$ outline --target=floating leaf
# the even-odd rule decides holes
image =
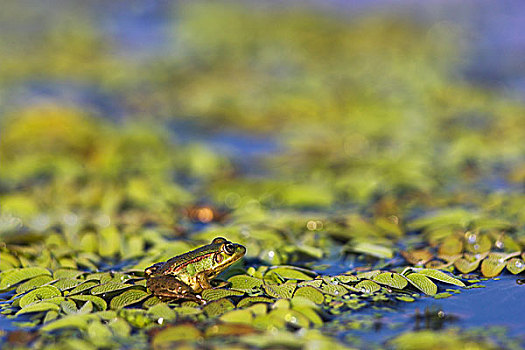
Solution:
[[[300,282],[298,283],[298,287],[310,286],[312,287],[319,288],[322,286],[323,280],[321,279],[314,279],[316,280],[312,280]]]
[[[424,293],[428,295],[433,295],[437,293],[437,286],[428,278],[425,275],[417,273],[412,273],[406,276],[405,276],[409,282]]]
[[[89,301],[93,303],[97,308],[98,310],[103,311],[107,309],[107,304],[105,300],[99,297],[91,295],[76,295],[74,296],[70,296],[69,298],[73,300],[86,302]]]
[[[327,294],[334,296],[342,296],[346,294],[348,294],[348,289],[343,286],[344,285],[338,284],[334,284],[328,283],[330,284],[324,284],[322,287],[322,291]]]
[[[237,305],[238,308],[242,308],[256,303],[273,303],[274,300],[266,297],[258,296],[254,296],[250,297],[246,297],[240,300],[238,304]]]
[[[235,324],[237,323],[230,324],[224,323],[226,324],[217,324],[207,328],[205,333],[206,337],[224,337],[241,336],[250,334],[257,333],[256,329],[250,325],[242,324]]]
[[[497,255],[493,255],[491,254],[481,262],[481,270],[482,274],[486,277],[494,277],[500,274],[505,267],[506,266],[506,262],[503,256]]]
[[[521,259],[517,258],[512,258],[507,262],[506,266],[507,270],[513,274],[518,274],[525,270],[525,261]]]
[[[401,289],[405,288],[407,284],[408,283],[404,277],[396,273],[385,272],[375,276],[373,279],[376,282],[381,284],[386,285],[392,288]]]
[[[448,236],[442,243],[439,248],[438,251],[439,256],[453,256],[461,254],[463,250],[463,240],[460,238],[456,236]]]
[[[253,314],[247,309],[244,309],[240,310],[233,310],[226,313],[221,316],[220,319],[221,321],[226,323],[245,324],[251,325],[253,321]]]
[[[60,307],[63,313],[68,314],[66,315],[73,314],[74,314],[78,312],[78,309],[74,301],[70,300],[65,300],[61,302]]]
[[[294,292],[296,288],[296,284],[293,284],[289,283],[291,284],[287,284],[275,285],[265,284],[263,287],[266,293],[271,296],[276,298],[280,298],[289,299],[292,297]]]
[[[91,314],[85,315],[81,315],[75,314],[77,315],[70,315],[57,320],[47,324],[42,327],[40,331],[50,332],[58,329],[69,328],[82,329],[86,329],[88,325],[88,320],[92,319],[95,316]]]
[[[188,324],[184,324],[182,325],[178,325],[166,328],[160,331],[153,337],[152,344],[153,348],[158,349],[171,347],[171,344],[181,341],[188,340],[192,341],[198,339],[202,338],[202,332],[192,325]]]
[[[204,289],[201,294],[203,299],[210,301],[216,300],[227,297],[236,296],[241,296],[245,294],[243,291],[239,291],[227,289]]]
[[[247,291],[259,288],[263,285],[263,280],[258,278],[246,275],[237,275],[228,279],[228,282],[232,283],[231,284],[231,288],[234,289],[242,290],[243,291]]]
[[[50,276],[46,275],[41,275],[43,276],[38,276],[31,279],[19,285],[16,290],[17,293],[23,293],[29,291],[33,289],[41,286],[53,280],[54,279]]]
[[[50,286],[44,286],[29,292],[21,298],[19,304],[21,308],[23,308],[28,305],[36,301],[48,299],[58,296],[61,296],[61,293],[59,289],[53,286],[49,285]]]
[[[54,279],[63,279],[68,278],[75,279],[79,276],[85,273],[83,272],[78,270],[72,269],[66,269],[62,268],[54,271],[53,274]]]
[[[355,282],[359,281],[359,278],[354,275],[346,274],[341,274],[343,275],[339,275],[335,276],[340,282],[345,283]]]
[[[45,302],[37,302],[24,307],[16,313],[16,315],[20,315],[21,314],[37,312],[50,311],[59,311],[60,307],[57,305],[53,303]]]
[[[148,292],[142,290],[134,289],[124,291],[124,292],[113,298],[110,303],[110,308],[114,310],[118,309],[137,303],[150,296]]]
[[[107,293],[111,292],[124,290],[133,287],[133,285],[121,283],[119,282],[110,281],[110,282],[105,283],[91,289],[91,294],[95,295]]]
[[[304,280],[309,280],[313,278],[311,277],[316,275],[312,272],[305,269],[294,268],[289,266],[284,267],[283,265],[282,267],[278,267],[270,269],[267,273],[275,273],[285,279]],[[304,272],[308,272],[311,274],[309,275]]]
[[[454,262],[454,265],[460,272],[465,273],[469,273],[477,269],[481,261],[481,259],[475,259],[473,260],[465,258],[460,258]]]
[[[300,313],[306,317],[311,323],[317,326],[321,326],[323,323],[323,321],[316,311],[309,307],[303,306],[296,306],[292,309]]]
[[[384,246],[370,243],[366,242],[358,242],[351,247],[351,250],[354,252],[365,254],[376,257],[382,259],[392,259],[394,254],[392,249]]]
[[[355,285],[354,289],[359,291],[363,293],[371,294],[381,289],[380,285],[372,281],[368,280],[364,280]]]
[[[83,282],[83,281],[75,279],[69,278],[64,278],[62,279],[61,279],[55,283],[53,285],[62,291],[71,289],[77,286]]]
[[[461,281],[453,277],[448,275],[441,271],[432,269],[420,269],[422,270],[418,270],[418,273],[425,275],[433,279],[443,282],[455,285],[462,287],[465,287],[465,284]]]
[[[162,303],[155,305],[148,309],[147,313],[153,316],[158,319],[161,319],[166,321],[170,321],[175,320],[177,315],[175,311],[166,304],[165,303]]]
[[[408,302],[414,302],[415,300],[415,299],[409,296],[396,296],[396,299],[401,301]]]
[[[401,250],[401,254],[410,264],[417,265],[423,265],[430,261],[433,257],[433,255],[429,250],[425,249],[420,249],[422,250],[402,251]]]
[[[465,248],[466,250],[475,254],[487,252],[491,249],[492,245],[490,238],[486,235],[484,235],[469,231],[465,233]]]
[[[320,291],[313,287],[308,286],[306,287],[302,287],[297,289],[294,294],[294,297],[298,297],[298,296],[307,298],[308,299],[317,304],[322,304],[324,301],[324,296]]]
[[[96,281],[90,280],[92,281],[87,281],[82,283],[70,291],[69,295],[79,294],[92,288],[99,285],[98,281]]]
[[[37,276],[44,275],[51,275],[50,271],[44,268],[40,267],[28,267],[25,268],[9,270],[2,272],[2,276],[0,280],[0,291],[5,290],[9,288],[14,285],[26,280],[31,279]]]

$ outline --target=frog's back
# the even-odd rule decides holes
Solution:
[[[221,244],[209,244],[170,259],[163,264],[156,272],[156,274],[164,274],[177,275],[186,274],[193,276],[199,272],[212,268],[213,262],[213,255],[221,249]]]

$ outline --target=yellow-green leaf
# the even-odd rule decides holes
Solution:
[[[53,303],[45,302],[38,302],[24,307],[15,314],[17,315],[34,312],[53,311],[57,311],[61,310],[59,306]]]
[[[507,262],[506,266],[507,270],[513,274],[518,274],[525,270],[525,264],[524,260],[517,258],[512,258]]]
[[[461,287],[465,287],[465,284],[461,281],[453,277],[448,275],[441,271],[433,269],[420,269],[422,270],[418,270],[418,273],[425,275],[435,280],[441,281],[442,282],[451,284],[456,285]]]
[[[44,286],[29,292],[20,299],[19,305],[23,308],[28,305],[36,301],[48,299],[62,295],[59,289],[53,286],[49,285],[50,286]]]
[[[28,267],[24,268],[9,270],[2,272],[0,282],[0,291],[7,289],[16,284],[29,279],[42,275],[51,275],[50,271],[44,268],[40,267]]]
[[[376,282],[380,284],[386,285],[390,287],[398,289],[402,289],[405,288],[408,282],[407,281],[404,277],[396,273],[386,272],[374,276],[373,280]]]
[[[422,291],[424,293],[428,295],[433,295],[437,293],[437,286],[428,278],[425,275],[417,273],[412,273],[406,276],[405,276],[410,283],[418,289]]]
[[[288,299],[292,297],[294,292],[296,288],[296,284],[293,284],[289,283],[291,284],[287,284],[275,285],[265,284],[263,287],[266,293],[271,296],[277,298],[281,298]]]
[[[112,299],[110,303],[110,308],[114,310],[122,308],[133,304],[139,302],[144,299],[151,295],[147,292],[142,290],[136,289],[132,289],[123,292],[117,296]]]

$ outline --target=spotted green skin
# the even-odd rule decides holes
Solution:
[[[211,243],[181,255],[172,258],[165,262],[158,263],[148,267],[145,271],[148,289],[163,301],[183,299],[196,301],[202,304],[205,303],[199,295],[203,290],[212,288],[210,281],[235,262],[239,260],[246,252],[246,248],[239,244],[232,243],[221,237],[217,237]]]

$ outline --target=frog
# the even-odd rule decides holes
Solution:
[[[211,243],[170,259],[164,262],[157,263],[145,269],[146,285],[151,292],[162,301],[181,301],[183,300],[194,301],[200,304],[206,304],[206,301],[202,298],[201,294],[203,290],[213,288],[210,282],[226,269],[245,255],[246,249],[243,245],[239,244],[233,243],[222,237],[216,237]]]

